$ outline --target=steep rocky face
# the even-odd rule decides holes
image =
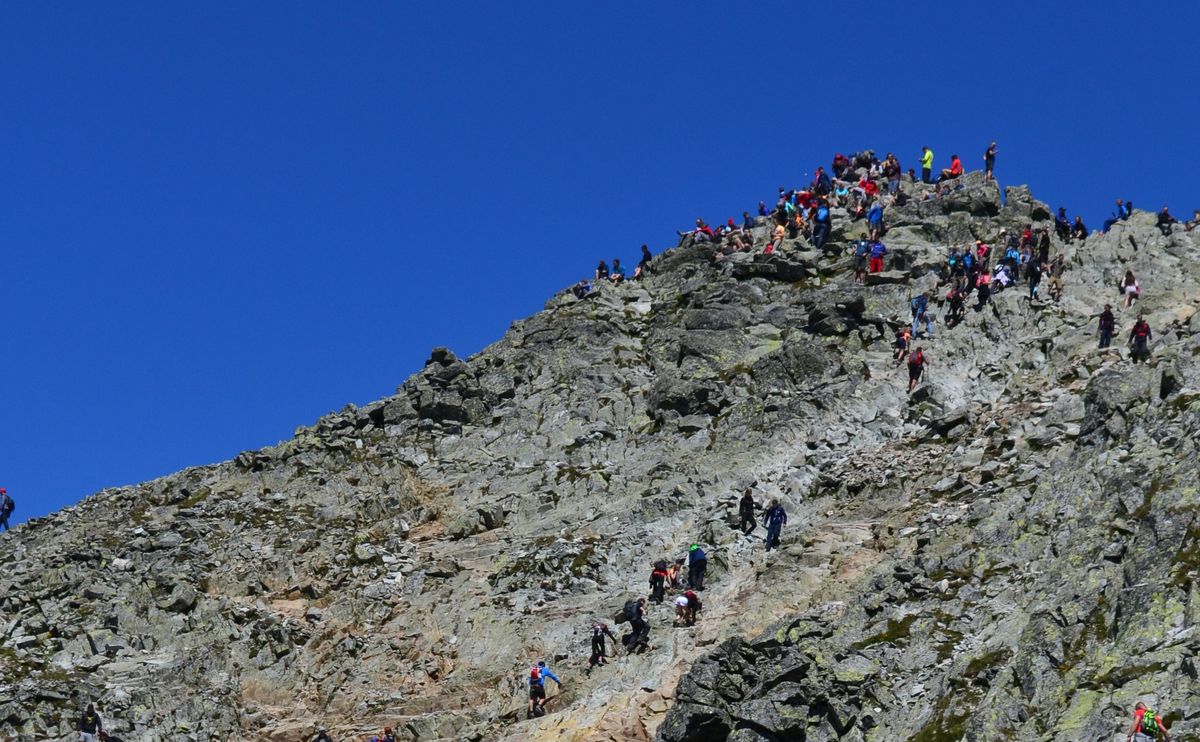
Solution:
[[[130,739],[300,739],[322,721],[340,738],[395,725],[401,739],[791,739],[1095,739],[1117,730],[1136,697],[1153,699],[1181,732],[1195,726],[1195,482],[1197,243],[1181,229],[1163,238],[1144,213],[1083,244],[1053,245],[1069,259],[1062,302],[1029,304],[1018,287],[923,344],[932,363],[926,380],[911,397],[889,351],[894,328],[909,321],[908,297],[931,286],[947,246],[1048,220],[1049,210],[1019,187],[1004,194],[968,173],[962,191],[889,211],[891,268],[864,287],[850,285],[848,252],[816,253],[800,240],[774,256],[738,254],[714,266],[706,246],[686,244],[658,256],[647,281],[602,288],[582,301],[565,291],[480,354],[464,360],[441,348],[393,397],[328,415],[282,444],[135,487],[106,491],[0,538],[0,733],[66,740],[81,705],[91,700]],[[680,554],[694,540],[704,543],[711,559],[704,614],[695,628],[672,628],[669,606],[651,608],[651,648],[585,675],[590,623],[610,618],[628,596],[645,593],[650,561]],[[1138,274],[1157,345],[1147,366],[1095,349],[1094,317],[1128,267]],[[790,512],[782,549],[765,555],[761,538],[736,531],[736,497],[752,481],[759,499],[779,498]],[[524,721],[524,677],[530,661],[547,658],[566,682],[542,720]],[[842,246],[865,228],[836,213],[831,246]],[[1118,311],[1118,332],[1129,332],[1134,310]]]

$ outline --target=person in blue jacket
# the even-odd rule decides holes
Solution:
[[[769,551],[774,547],[778,547],[780,540],[781,527],[787,522],[787,515],[784,509],[779,503],[778,499],[773,499],[770,506],[763,515],[763,524],[767,527],[766,550]]]
[[[562,683],[560,679],[553,673],[544,660],[540,660],[530,671],[529,682],[529,701],[527,713],[527,718],[544,715],[543,706],[546,698],[544,684],[547,678],[555,681],[561,690]]]
[[[916,338],[919,326],[923,321],[926,328],[926,337],[931,339],[933,335],[932,326],[932,318],[931,314],[928,310],[929,292],[919,294],[911,301],[912,316],[912,336]]]
[[[879,239],[882,235],[883,218],[884,210],[882,205],[877,199],[867,212],[867,218],[871,239]]]
[[[704,552],[698,544],[692,544],[689,551],[688,566],[689,564],[688,582],[690,587],[696,590],[703,590],[707,563],[707,559]]]

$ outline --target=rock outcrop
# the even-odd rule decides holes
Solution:
[[[1062,300],[1029,303],[1019,287],[922,343],[932,365],[912,396],[890,355],[894,330],[909,321],[908,297],[933,286],[948,245],[1047,222],[1051,212],[1022,188],[999,189],[971,173],[956,192],[889,210],[891,269],[864,287],[851,284],[845,243],[864,229],[839,213],[825,253],[791,242],[775,255],[735,254],[715,264],[706,246],[686,244],[657,256],[648,278],[577,298],[566,290],[485,350],[465,360],[442,348],[391,397],[327,415],[278,445],[132,487],[108,490],[0,537],[0,735],[67,740],[81,706],[91,700],[125,740],[302,739],[324,722],[339,740],[393,726],[402,740],[686,740],[1107,739],[1121,728],[1135,699],[1150,699],[1180,734],[1200,728],[1197,483],[1199,242],[1181,228],[1164,238],[1144,212],[1083,243],[1053,244],[1068,259]],[[710,561],[706,606],[695,628],[673,628],[669,605],[651,607],[651,648],[585,674],[591,622],[610,618],[629,595],[644,594],[651,561],[680,555],[693,540],[706,544]],[[1145,312],[1157,337],[1149,364],[1133,365],[1124,349],[1095,350],[1095,315],[1107,301],[1118,305],[1118,332],[1129,333],[1134,312]],[[778,498],[790,512],[781,550],[764,553],[761,528],[750,538],[737,531],[737,496],[752,484],[759,500]],[[543,719],[524,720],[524,679],[529,662],[547,658],[566,682]],[[1145,290],[1137,308],[1120,311],[1116,284],[1127,268],[1135,270]]]

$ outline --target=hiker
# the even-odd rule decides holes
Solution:
[[[1135,364],[1140,361],[1145,362],[1149,357],[1148,343],[1152,338],[1152,332],[1149,323],[1145,320],[1143,315],[1139,314],[1136,322],[1130,332],[1129,341],[1132,344],[1131,357]]]
[[[653,567],[649,582],[651,590],[651,601],[660,604],[663,602],[666,586],[666,582],[668,575],[666,562],[660,559]]]
[[[1200,209],[1195,209],[1194,212],[1193,218],[1186,223],[1185,230],[1189,232],[1196,228],[1198,226],[1200,226]]]
[[[1109,347],[1114,333],[1115,323],[1115,318],[1110,304],[1104,304],[1104,310],[1099,316],[1099,324],[1098,328],[1099,340],[1099,349],[1105,349]]]
[[[601,260],[598,265],[595,272],[595,282],[599,283],[600,281],[609,279],[609,270],[605,261]]]
[[[945,318],[948,327],[953,327],[960,323],[964,317],[965,311],[965,293],[956,286],[951,288],[946,297],[948,307]]]
[[[688,562],[688,586],[699,591],[704,589],[704,581],[707,565],[707,559],[705,553],[698,544],[692,544],[689,549]]]
[[[1062,276],[1065,269],[1065,259],[1062,254],[1058,254],[1050,263],[1048,267],[1048,284],[1050,295],[1056,303],[1060,301],[1063,286],[1062,281]]]
[[[831,216],[829,205],[825,199],[821,199],[817,207],[814,219],[813,238],[813,247],[818,250],[822,250],[830,232]]]
[[[934,154],[931,149],[923,146],[921,159],[922,173],[922,181],[926,184],[931,184],[931,173]]]
[[[958,155],[952,153],[951,166],[942,170],[938,183],[955,179],[963,175],[963,167]]]
[[[778,499],[773,499],[770,506],[765,512],[763,516],[763,525],[767,528],[766,547],[766,551],[770,551],[773,547],[778,547],[780,543],[780,535],[782,526],[787,523],[787,515],[784,509],[779,503]]]
[[[546,664],[544,660],[539,660],[535,666],[530,670],[529,681],[529,700],[527,712],[527,718],[544,715],[544,705],[546,698],[544,683],[547,678],[554,680],[561,690],[562,683]],[[387,739],[386,735],[391,732],[389,727],[385,731],[385,740]]]
[[[888,153],[882,168],[882,173],[887,181],[887,190],[888,194],[894,196],[900,191],[901,167],[897,159],[893,153]]]
[[[909,376],[908,391],[910,394],[918,384],[924,370],[928,364],[927,360],[924,356],[922,347],[918,346],[909,358],[908,363]]]
[[[933,338],[932,323],[932,313],[928,312],[928,305],[930,297],[929,291],[918,295],[912,299],[910,304],[912,315],[912,336],[916,337],[918,333],[918,328],[923,321],[926,328],[926,338]]]
[[[985,270],[980,272],[976,281],[977,297],[977,303],[975,309],[976,313],[982,310],[989,300],[991,295],[991,278],[987,271]]]
[[[1071,234],[1073,238],[1082,241],[1086,240],[1088,233],[1087,228],[1082,219],[1082,217],[1077,215],[1074,221]]]
[[[815,176],[811,191],[816,194],[823,196],[829,194],[832,189],[832,182],[828,174],[825,172],[823,167],[818,167]]]
[[[635,600],[627,601],[624,608],[624,616],[631,624],[631,632],[622,637],[621,641],[627,652],[632,653],[641,645],[647,644],[649,625],[645,618],[645,608],[646,600],[643,596]]]
[[[1037,241],[1037,258],[1039,263],[1046,264],[1050,263],[1050,256],[1051,242],[1048,230],[1037,229],[1038,236]]]
[[[994,180],[994,167],[997,150],[997,143],[993,141],[987,148],[983,157],[985,164],[985,182]]]
[[[1119,284],[1119,289],[1124,297],[1124,308],[1130,308],[1136,299],[1140,299],[1141,290],[1140,285],[1131,270],[1127,270],[1125,275]]]
[[[591,644],[591,654],[587,670],[589,673],[594,666],[607,664],[607,654],[605,637],[609,637],[614,643],[618,641],[609,628],[608,625],[602,622],[597,622],[592,625]]]
[[[641,245],[641,258],[635,269],[634,279],[641,279],[649,269],[652,258],[651,252],[646,244]]]
[[[6,488],[0,488],[0,525],[5,531],[10,530],[9,519],[15,508],[15,503],[8,494]]]
[[[867,213],[867,221],[871,239],[879,239],[883,233],[883,223],[884,207],[880,201],[876,200],[871,206]]]
[[[754,514],[755,504],[752,494],[752,490],[747,488],[739,502],[739,529],[745,534],[751,533],[756,527]]]
[[[765,217],[769,214],[764,201],[760,201],[758,207],[758,215],[761,217]]]
[[[1066,212],[1065,207],[1060,207],[1055,218],[1055,231],[1061,241],[1066,242],[1070,242],[1071,232],[1071,224]]]
[[[911,341],[911,329],[906,326],[897,331],[896,339],[894,343],[895,349],[893,357],[894,361],[897,366],[906,358]]]
[[[612,262],[612,268],[610,272],[609,278],[613,283],[618,284],[622,283],[624,281],[625,277],[624,269],[620,265],[619,259],[614,258]]]
[[[1119,221],[1123,221],[1128,219],[1132,212],[1132,203],[1126,203],[1123,199],[1118,198],[1116,201],[1116,209],[1112,216],[1103,223],[1101,232],[1107,233],[1111,227]]]
[[[383,731],[383,735],[379,738],[381,742],[395,742],[395,736],[393,731],[391,727],[385,727]]]
[[[1170,214],[1167,206],[1164,206],[1158,214],[1156,221],[1156,225],[1164,236],[1170,236],[1172,229],[1172,225],[1176,224],[1178,220]]]
[[[593,292],[593,284],[586,280],[581,280],[571,287],[571,292],[576,298],[582,300]]]
[[[668,581],[669,586],[673,589],[680,589],[683,585],[683,580],[682,576],[683,572],[684,558],[681,557],[676,559],[674,563],[667,569]]]
[[[1028,301],[1031,303],[1039,298],[1038,291],[1043,273],[1046,268],[1044,265],[1035,260],[1031,260],[1028,266],[1027,271],[1029,290]]]
[[[1150,742],[1157,739],[1161,733],[1164,742],[1170,742],[1169,732],[1163,723],[1162,717],[1148,708],[1145,703],[1139,701],[1136,705],[1133,720],[1127,735],[1127,742]]]
[[[318,727],[317,735],[313,738],[312,742],[334,742],[332,738],[324,726]],[[104,741],[102,735],[102,742]]]
[[[857,282],[865,285],[865,279],[867,272],[868,263],[871,245],[867,240],[860,239],[856,243],[854,255],[854,269],[852,279],[852,283]]]
[[[80,742],[98,742],[97,733],[102,730],[102,720],[95,710],[94,704],[89,703],[86,708],[81,717],[78,730]]]
[[[871,273],[880,273],[883,269],[883,258],[887,253],[887,249],[880,240],[876,239],[871,243],[869,265]]]
[[[702,603],[699,598],[694,592],[689,590],[675,599],[674,603],[676,610],[676,616],[675,625],[693,626],[695,622],[696,616],[702,608]]]
[[[981,240],[976,240],[975,245],[975,251],[976,259],[982,270],[987,271],[991,250],[990,246],[985,243]]]

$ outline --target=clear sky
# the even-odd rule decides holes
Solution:
[[[989,140],[999,140],[997,175],[1002,184],[1030,183],[1036,196],[1098,225],[1117,195],[1183,216],[1200,205],[1195,169],[1197,3],[1131,4],[1100,0],[1086,3],[788,3],[747,5],[698,3],[283,3],[41,2],[0,4],[0,301],[0,481],[18,501],[16,520],[49,512],[107,486],[132,483],[276,442],[329,411],[389,394],[441,344],[464,356],[479,350],[604,258],[635,261],[643,241],[658,252],[698,216],[721,222],[805,177],[837,151],[894,150],[907,170],[928,143],[942,168],[954,151],[975,169]]]

